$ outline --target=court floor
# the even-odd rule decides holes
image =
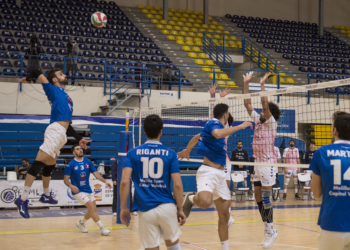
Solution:
[[[86,223],[89,233],[83,234],[75,225],[77,221],[81,219],[86,210],[82,208],[76,209],[46,210],[29,210],[32,218],[28,220],[24,219],[14,210],[0,210],[0,250],[15,250],[23,249],[32,250],[43,249],[47,250],[70,249],[79,249],[94,250],[98,249],[109,250],[136,250],[140,249],[138,238],[138,216],[132,216],[131,227],[127,228],[115,223],[116,217],[112,216],[111,207],[99,207],[98,211],[102,222],[112,233],[106,237],[100,235],[100,230],[91,219]],[[287,200],[274,202],[274,226],[278,231],[278,238],[271,249],[281,249],[285,250],[300,249],[317,249],[317,239],[320,229],[317,225],[317,219],[320,207],[320,200],[310,201],[294,200],[293,190],[289,190]],[[264,236],[263,232],[264,228],[255,202],[251,201],[244,202],[232,202],[232,209],[231,213],[236,222],[229,228],[229,243],[230,249],[262,249],[261,242]],[[203,249],[220,250],[221,248],[216,228],[218,217],[214,207],[204,210],[194,208],[185,225],[181,227],[182,233],[180,239],[182,249],[187,250]],[[159,249],[167,249],[163,243]]]

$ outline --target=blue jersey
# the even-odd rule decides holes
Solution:
[[[133,211],[138,211],[145,212],[157,207],[163,203],[176,203],[172,195],[170,184],[171,182],[171,174],[180,172],[179,165],[176,153],[164,146],[158,141],[147,141],[146,143],[129,151],[127,154],[126,162],[124,167],[128,167],[133,170],[132,177],[135,189],[133,206],[132,207]]]
[[[72,118],[73,108],[73,102],[71,98],[69,97],[64,88],[54,86],[50,83],[45,83],[47,84],[42,84],[44,91],[52,105],[51,110],[51,114],[50,123],[56,122],[59,121],[64,121],[66,120],[71,122]]]
[[[92,190],[90,186],[89,181],[90,173],[92,173],[96,172],[96,169],[93,163],[88,159],[84,157],[82,161],[78,161],[74,159],[68,163],[64,170],[65,174],[65,175],[70,176],[71,184],[75,186],[79,189],[79,192],[92,193]],[[75,195],[76,193],[71,192]]]
[[[323,146],[316,151],[310,164],[310,168],[314,174],[321,176],[323,198],[318,221],[318,225],[324,230],[342,232],[350,232],[350,215],[348,211],[350,204],[350,141],[339,140],[332,144]]]
[[[226,165],[226,153],[227,147],[225,143],[225,138],[217,139],[212,135],[212,132],[216,129],[223,129],[224,127],[220,121],[214,118],[206,123],[205,127],[200,135],[201,137],[198,142],[199,148],[196,152],[206,157],[211,161],[222,165]]]

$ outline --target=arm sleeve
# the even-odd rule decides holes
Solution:
[[[89,160],[90,172],[93,173],[97,171],[97,170],[94,164]]]
[[[251,114],[251,118],[252,118],[254,123],[256,123],[258,120],[259,122],[260,116],[254,109]]]
[[[215,123],[211,125],[210,128],[210,133],[212,136],[213,131],[216,129],[222,129],[223,128],[221,123]]]
[[[271,114],[270,120],[269,118],[266,122],[271,130],[273,130],[277,129],[277,122],[273,116]]]
[[[171,164],[170,172],[171,174],[174,173],[179,173],[180,171],[178,159],[175,153],[172,155],[174,155],[172,159]]]
[[[78,134],[70,124],[69,126],[66,133],[68,137],[69,136],[72,136],[79,142],[83,137]]]
[[[127,167],[131,168],[132,170],[133,168],[131,157],[131,153],[129,152],[128,151],[127,155],[124,168]]]
[[[54,86],[50,83],[43,83],[42,85],[45,93],[50,101],[52,102],[53,99],[55,95],[55,90],[56,90]]]
[[[67,164],[64,170],[64,174],[67,176],[71,176],[72,168],[69,164]]]
[[[235,161],[235,156],[234,151],[232,151],[230,159],[230,161]]]
[[[316,150],[316,151],[310,164],[310,170],[312,170],[314,174],[318,175],[322,174],[320,172],[319,164],[320,160],[320,150]]]

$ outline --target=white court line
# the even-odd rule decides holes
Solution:
[[[308,249],[312,249],[317,250],[318,248],[307,247],[303,246],[299,246],[283,244],[273,244],[273,246],[284,246],[296,248]],[[229,240],[229,244],[246,244],[257,245],[261,245],[261,241],[260,243],[244,242],[234,242]],[[220,242],[202,242],[198,243],[191,243],[194,244],[207,245],[220,244]]]

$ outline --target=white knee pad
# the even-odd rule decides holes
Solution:
[[[296,176],[294,179],[294,185],[297,185],[298,183],[298,178]]]
[[[285,183],[285,185],[288,185],[290,180],[290,178],[286,178]]]

